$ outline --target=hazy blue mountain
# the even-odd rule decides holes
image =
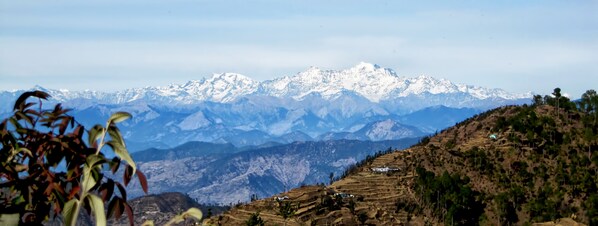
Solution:
[[[277,140],[284,143],[291,143],[297,141],[313,141],[314,139],[310,136],[307,134],[300,131],[295,131],[285,134],[282,135],[276,138],[276,140]]]
[[[443,128],[447,128],[472,116],[481,112],[481,110],[472,108],[452,108],[440,105],[422,109],[399,117],[398,121],[409,124],[416,127],[422,131],[428,133],[433,133]]]
[[[369,140],[373,141],[392,140],[396,140],[406,138],[420,137],[427,134],[417,128],[413,126],[402,124],[394,120],[390,119],[385,120],[377,121],[369,123],[365,125],[360,129],[354,132],[331,132],[323,134],[317,138],[320,140],[337,140],[341,139],[358,140]]]
[[[172,148],[165,149],[153,148],[147,149],[140,152],[136,152],[132,154],[132,158],[139,162],[146,162],[162,160],[172,160],[180,158],[197,157],[208,156],[213,155],[218,156],[223,156],[241,151],[233,145],[228,143],[224,144],[201,142],[193,141],[195,142],[189,142],[179,146]]]
[[[161,87],[133,88],[114,92],[53,90],[37,86],[32,89],[44,90],[51,95],[50,104],[60,102],[73,110],[72,114],[86,126],[104,122],[114,111],[126,111],[132,113],[133,119],[122,124],[121,128],[132,152],[150,147],[172,147],[192,141],[231,143],[237,146],[254,146],[269,142],[286,143],[311,140],[311,138],[334,139],[379,139],[407,137],[398,133],[395,127],[394,131],[358,132],[367,125],[388,120],[398,122],[404,127],[413,126],[420,132],[430,133],[447,127],[482,110],[508,104],[519,104],[529,102],[532,93],[512,94],[500,89],[492,89],[453,83],[447,80],[427,76],[409,77],[400,76],[394,70],[367,63],[359,63],[353,67],[342,70],[325,70],[313,67],[292,76],[286,76],[260,82],[236,73],[215,74],[209,78]],[[0,115],[6,116],[11,111],[13,102],[23,90],[13,91],[0,91]]]

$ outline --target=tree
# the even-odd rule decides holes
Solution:
[[[592,158],[591,154],[592,152],[592,146],[598,137],[596,133],[597,122],[598,114],[598,96],[595,90],[587,90],[582,96],[579,102],[579,106],[580,110],[587,114],[584,121],[588,126],[584,129],[583,134],[584,139],[588,147],[588,158]]]
[[[251,202],[255,201],[259,199],[257,195],[258,194],[252,194],[250,198]]]
[[[581,110],[585,112],[586,113],[590,113],[596,111],[598,106],[597,105],[597,101],[598,95],[597,95],[595,90],[588,90],[583,94],[582,95],[580,105]]]
[[[582,106],[582,110],[587,113],[591,115],[592,118],[593,116],[593,122],[594,126],[596,126],[598,118],[598,95],[595,90],[588,90],[583,94],[580,103]]]
[[[284,220],[284,225],[286,226],[287,220],[289,218],[294,216],[296,210],[295,206],[293,206],[291,202],[279,202],[279,214]]]
[[[136,174],[143,190],[147,193],[147,182],[143,173],[138,170],[126,148],[124,140],[116,124],[132,117],[127,112],[117,112],[110,117],[105,126],[97,125],[87,130],[68,114],[69,110],[58,104],[52,109],[43,109],[42,101],[51,96],[41,91],[24,92],[16,101],[13,110],[13,115],[0,122],[0,220],[4,225],[31,224],[39,225],[46,220],[55,218],[61,215],[65,225],[75,225],[81,208],[94,215],[96,225],[106,225],[106,215],[103,203],[108,203],[107,215],[119,218],[126,212],[130,224],[133,225],[133,211],[128,203],[125,188]],[[177,222],[188,217],[201,218],[201,212],[193,207],[170,221]],[[122,184],[116,176],[103,176],[107,169],[113,174],[123,172]],[[105,156],[106,148],[114,151],[115,157],[110,159]],[[37,98],[38,102],[28,102],[29,98]]]
[[[596,194],[591,194],[584,204],[586,209],[586,214],[589,219],[589,221],[590,225],[594,225],[598,224],[598,195]]]
[[[245,221],[245,224],[248,226],[263,226],[266,224],[260,216],[259,212],[255,212],[257,213],[252,213],[247,221]]]
[[[356,204],[354,200],[353,199],[352,197],[349,201],[348,206],[348,208],[352,214],[355,214],[355,206]]]
[[[535,106],[539,106],[544,104],[544,102],[541,95],[534,95],[533,98],[533,105]]]
[[[498,212],[499,220],[499,225],[510,225],[518,221],[518,217],[517,216],[515,206],[510,198],[511,198],[508,193],[499,193],[494,199],[496,203]]]
[[[552,94],[556,99],[556,104],[557,114],[557,118],[559,115],[559,105],[560,99],[562,95],[561,94],[561,89],[557,87],[558,88],[555,88]]]
[[[362,212],[360,212],[357,216],[357,217],[359,221],[362,225],[365,225],[365,223],[368,219],[369,218],[367,214],[368,213]]]

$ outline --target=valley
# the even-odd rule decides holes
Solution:
[[[184,192],[199,203],[226,205],[231,205],[250,201],[251,196],[267,197],[301,185],[328,183],[330,174],[338,176],[348,167],[369,156],[393,148],[403,149],[417,143],[418,137],[400,140],[388,141],[376,141],[342,140],[296,142],[289,144],[266,147],[258,147],[248,150],[240,150],[229,144],[214,144],[194,142],[172,149],[159,150],[155,149],[134,153],[133,157],[137,162],[139,167],[146,175],[150,189],[150,193],[155,194],[166,192]],[[134,181],[128,193],[133,197],[143,195],[141,188]]]

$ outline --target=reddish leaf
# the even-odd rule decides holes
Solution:
[[[69,124],[69,121],[73,119],[70,117],[63,117],[61,122],[59,126],[59,134],[63,135],[65,132]]]
[[[44,195],[49,196],[52,192],[54,188],[54,184],[52,183],[50,183],[46,188],[43,193]]]
[[[83,131],[85,131],[83,126],[79,125],[74,129],[73,134],[79,139],[81,139],[83,134]],[[76,120],[71,120],[71,122],[73,122]],[[78,145],[78,142],[77,143]]]
[[[29,113],[30,110],[33,112],[35,112],[35,113],[31,113],[38,116],[42,115],[40,114],[41,113],[34,110],[29,109],[28,108],[34,105],[34,103],[26,103],[23,108],[23,109],[27,109],[29,110],[24,111],[27,113]]]
[[[139,170],[137,170],[136,173],[137,176],[143,190],[146,194],[148,193],[148,189],[147,180],[144,174]]]
[[[69,194],[68,198],[69,200],[73,198],[74,198],[75,195],[78,194],[78,193],[81,188],[80,186],[76,186],[72,188],[70,193]]]
[[[46,99],[51,96],[50,95],[42,91],[29,91],[31,92],[26,92],[24,93],[20,96],[19,97],[15,103],[13,110],[16,110],[20,108],[18,107],[24,107],[21,109],[24,109],[29,106],[25,105],[23,105],[25,100],[30,97],[32,96],[35,97],[42,99]]]
[[[123,181],[126,187],[127,186],[128,186],[129,181],[130,182],[132,175],[132,169],[133,171],[132,167],[131,167],[127,165],[127,166],[124,172],[123,177]]]
[[[118,197],[114,197],[110,202],[108,206],[108,211],[107,209],[108,214],[107,218],[110,218],[114,216],[116,219],[120,219],[121,215],[122,217],[124,207],[122,203],[122,200]]]
[[[114,188],[115,185],[113,180],[112,179],[108,179],[106,183],[102,184],[101,188],[100,189],[102,195],[102,199],[105,201],[109,199],[109,198],[113,196]]]
[[[132,209],[128,203],[124,202],[126,212],[128,216],[129,220],[129,224],[132,226],[134,225],[134,218]]]
[[[117,172],[120,166],[121,161],[120,158],[116,157],[114,157],[110,163],[112,172],[113,174],[116,173],[116,170]]]
[[[116,184],[119,191],[121,195],[122,199],[126,201],[127,200],[126,191],[122,185],[121,183],[117,182],[114,183]]]
[[[65,194],[65,192],[62,186],[60,186],[60,184],[56,182],[54,183],[55,185],[55,191],[60,193],[61,194]]]

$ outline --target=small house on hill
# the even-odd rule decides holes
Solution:
[[[354,195],[346,193],[344,193],[340,192],[340,193],[333,194],[336,196],[340,196],[339,197],[344,199],[345,198],[353,198],[354,196]]]
[[[381,173],[385,173],[398,171],[401,169],[399,168],[382,167],[374,167],[370,169],[374,172]]]

